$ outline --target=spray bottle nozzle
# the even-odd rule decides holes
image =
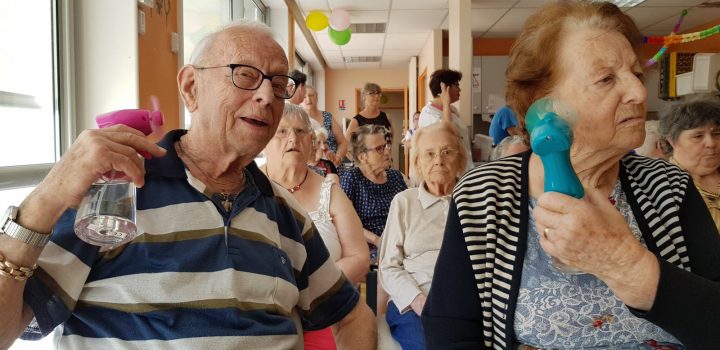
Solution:
[[[140,131],[147,135],[149,135],[161,127],[164,123],[164,115],[159,109],[159,104],[156,97],[152,96],[151,98],[154,110],[152,111],[141,109],[127,109],[119,110],[99,115],[95,118],[99,128],[104,128],[120,124],[128,126]],[[150,159],[151,155],[147,152],[141,150],[139,153],[146,159]]]

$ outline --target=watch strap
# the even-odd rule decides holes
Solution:
[[[17,213],[17,207],[10,206],[0,221],[0,231],[6,235],[30,245],[37,247],[44,247],[49,240],[51,235],[35,232],[20,225],[15,222],[13,213]]]

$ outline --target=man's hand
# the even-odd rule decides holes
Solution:
[[[426,297],[423,293],[419,293],[411,303],[411,307],[415,313],[419,316],[420,316],[424,307],[426,301]]]
[[[103,129],[84,130],[75,141],[68,151],[38,186],[40,192],[51,195],[54,201],[59,201],[65,207],[76,207],[81,201],[85,193],[92,183],[111,171],[122,172],[140,188],[144,183],[144,160],[138,155],[138,151],[145,151],[156,157],[164,156],[166,151],[155,144],[141,132],[121,124]]]

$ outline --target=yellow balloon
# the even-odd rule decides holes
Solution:
[[[319,11],[311,11],[306,18],[306,26],[314,31],[319,31],[325,29],[328,25],[328,18],[323,12]]]

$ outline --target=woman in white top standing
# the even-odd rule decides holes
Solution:
[[[311,124],[307,113],[299,106],[292,104],[285,104],[284,111],[275,135],[267,145],[264,151],[268,162],[261,168],[269,178],[277,184],[287,189],[310,215],[332,258],[351,282],[356,285],[363,280],[369,269],[369,251],[364,239],[362,224],[351,202],[336,183],[317,174],[307,167],[307,161],[314,150]],[[327,328],[319,331],[305,332],[305,349],[334,349],[334,341],[331,329]]]
[[[420,185],[397,194],[392,200],[385,228],[381,240],[379,259],[380,280],[384,289],[389,295],[390,302],[387,307],[386,319],[392,335],[401,344],[403,349],[424,349],[425,345],[422,325],[419,317],[430,289],[434,268],[443,239],[443,233],[449,207],[450,196],[459,176],[464,172],[467,160],[465,151],[456,128],[448,123],[437,123],[418,130],[412,138],[412,177],[421,181]]]
[[[465,171],[472,169],[473,165],[470,140],[470,135],[468,127],[461,119],[457,110],[451,104],[460,99],[460,91],[459,82],[462,77],[462,73],[457,71],[446,69],[436,70],[431,76],[429,83],[429,87],[434,98],[421,110],[419,121],[420,128],[442,121],[451,123],[457,128],[461,138],[461,142],[465,151],[467,160],[466,164]]]

